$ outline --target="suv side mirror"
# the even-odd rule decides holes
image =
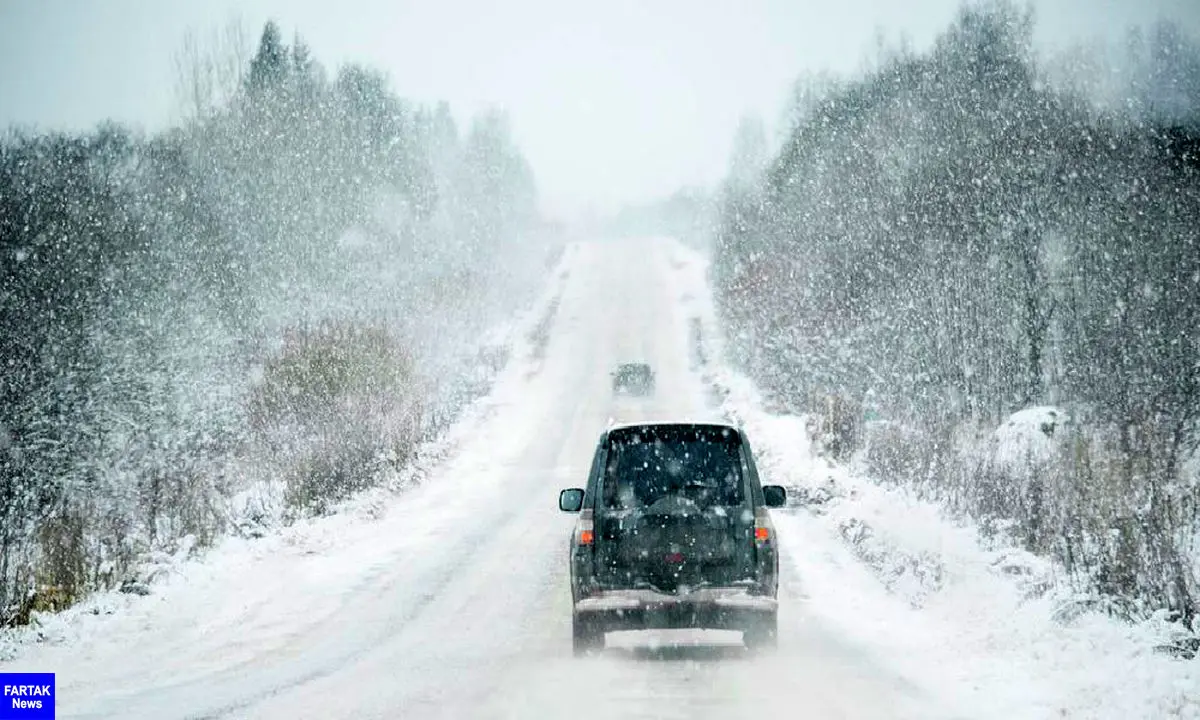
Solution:
[[[559,510],[566,512],[579,512],[582,508],[585,491],[579,488],[570,488],[561,491],[559,497]]]
[[[781,507],[786,504],[787,495],[784,487],[777,485],[766,485],[762,488],[766,506],[772,508]]]

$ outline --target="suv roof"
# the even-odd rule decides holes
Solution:
[[[740,424],[724,421],[694,421],[677,420],[673,421],[637,421],[619,422],[613,421],[606,427],[607,431],[643,428],[649,430],[660,428],[674,428],[687,427],[717,430],[728,429],[741,434],[743,430]]]

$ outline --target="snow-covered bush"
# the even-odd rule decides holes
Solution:
[[[286,479],[286,504],[307,511],[321,509],[372,483],[379,472],[405,462],[420,437],[424,389],[417,385],[412,356],[386,328],[329,322],[313,327],[298,327],[286,333],[281,349],[264,363],[261,378],[251,392],[249,418],[260,447],[279,476]]]
[[[872,421],[864,424],[863,443],[857,458],[866,474],[882,483],[919,485],[937,471],[942,456],[941,447],[928,433],[895,421]]]

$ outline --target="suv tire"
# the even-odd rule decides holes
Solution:
[[[605,644],[605,634],[595,626],[580,618],[578,614],[572,614],[573,645],[574,655],[579,656],[602,650]]]
[[[743,640],[747,649],[752,651],[776,648],[778,643],[778,631],[777,612],[771,612],[750,623],[743,631]]]

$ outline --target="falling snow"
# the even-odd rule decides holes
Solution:
[[[326,66],[306,41],[270,21],[243,53],[234,34],[188,39],[175,61],[180,116],[172,128],[147,132],[110,121],[79,131],[12,130],[0,139],[0,671],[57,671],[65,715],[350,713],[338,687],[354,687],[360,715],[449,716],[816,716],[1200,718],[1200,180],[1200,38],[1170,20],[1052,52],[1036,47],[1037,16],[1008,0],[973,0],[926,47],[881,42],[857,74],[797,77],[778,127],[747,111],[735,131],[725,179],[568,223],[548,220],[518,126],[503,108],[458,113],[446,102],[408,100],[388,75],[364,63]],[[780,653],[758,658],[703,634],[667,641],[611,637],[603,657],[571,662],[565,548],[570,526],[550,506],[556,486],[578,486],[605,421],[714,415],[743,425],[768,480],[788,486],[792,504],[774,511],[782,555]],[[633,360],[652,364],[646,397],[612,397],[610,371]],[[608,689],[581,710],[574,689],[599,681]],[[665,466],[675,486],[699,459]],[[734,474],[715,474],[703,492],[725,492]]]

